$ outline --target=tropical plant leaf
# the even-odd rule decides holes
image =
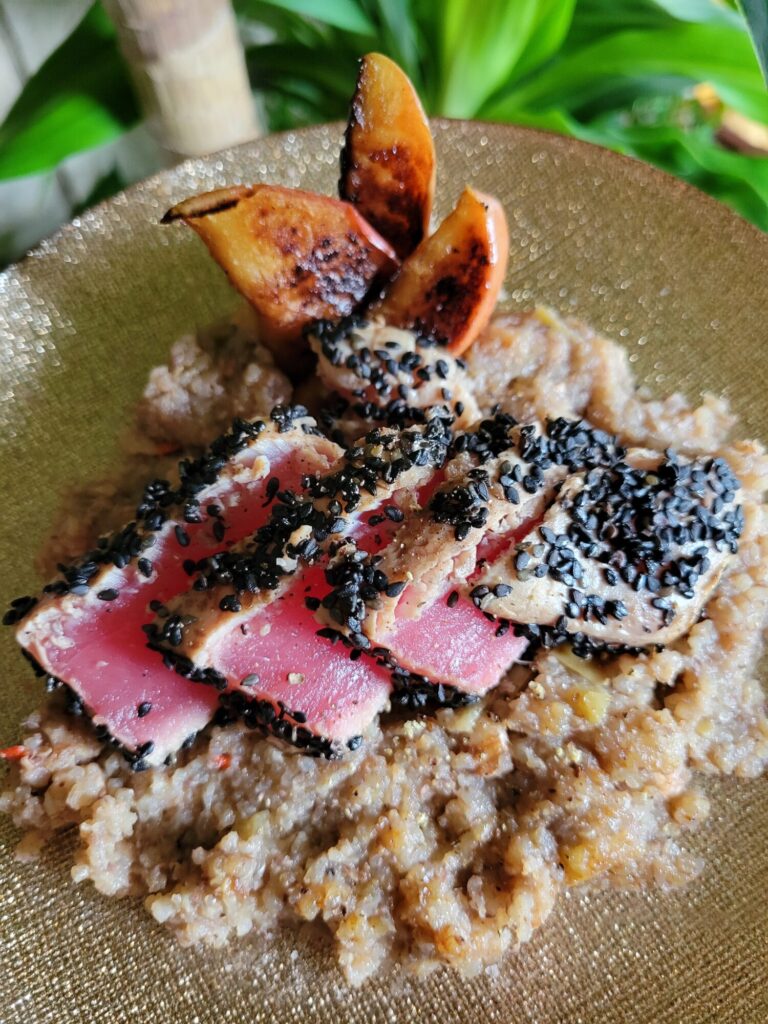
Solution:
[[[258,89],[281,92],[293,89],[300,83],[318,90],[316,94],[322,102],[322,114],[330,118],[338,116],[339,109],[346,112],[356,79],[358,55],[353,51],[347,53],[339,52],[330,45],[310,47],[286,43],[274,43],[248,49],[246,57],[251,83]]]
[[[733,105],[746,115],[768,122],[768,98],[747,33],[718,24],[687,24],[679,22],[668,28],[614,33],[582,48],[559,57],[520,84],[516,83],[483,109],[483,115],[497,120],[513,120],[520,110],[544,110],[551,106],[574,110],[596,96],[612,82],[627,76],[677,76],[691,82],[709,81],[719,91],[727,89]]]
[[[99,5],[93,5],[69,38],[48,58],[27,84],[0,128],[0,178],[9,178],[50,170],[72,153],[108,142],[120,135],[138,119],[138,110],[116,42],[112,25]]]
[[[478,12],[476,0],[444,0],[441,42],[442,88],[439,101],[439,113],[454,117],[470,117],[508,79],[523,53],[536,25],[539,8],[539,0],[486,0],[482,13]]]
[[[421,42],[418,26],[410,0],[369,0],[369,8],[376,25],[376,49],[381,49],[401,66],[412,79],[417,88],[420,88],[422,79],[420,58]]]
[[[592,45],[605,38],[620,33],[640,31],[666,32],[690,24],[718,24],[746,36],[747,32],[744,20],[739,12],[728,6],[729,0],[577,0],[574,12],[571,29],[557,56],[565,56]],[[631,73],[631,67],[624,70]]]
[[[515,66],[514,73],[516,77],[520,77],[528,71],[541,65],[558,52],[569,32],[577,4],[576,0],[539,0],[535,23],[528,41]]]
[[[237,11],[253,17],[263,13],[265,8],[270,7],[302,16],[312,21],[321,22],[347,32],[373,36],[375,28],[361,4],[353,0],[284,0],[237,0],[235,6]]]
[[[764,230],[768,230],[768,161],[760,157],[729,151],[717,144],[713,136],[714,125],[701,123],[691,128],[671,123],[648,124],[628,123],[615,115],[591,126],[592,141],[602,136],[603,144],[649,161],[728,203]]]
[[[665,11],[674,18],[682,21],[703,23],[710,22],[723,24],[738,28],[743,28],[743,22],[737,11],[716,0],[649,0],[657,7]]]
[[[764,79],[768,84],[768,0],[741,0],[741,3],[757,57],[761,67]]]

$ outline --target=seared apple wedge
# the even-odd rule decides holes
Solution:
[[[259,317],[262,340],[272,348],[279,364],[295,369],[295,356],[307,348],[301,336],[304,326],[318,319],[340,319],[356,308],[376,282],[388,279],[398,264],[393,250],[349,202],[297,189],[261,184],[252,186],[233,186],[192,197],[174,206],[163,218],[164,224],[181,219],[199,234],[236,289],[251,303]]]
[[[487,324],[497,300],[505,276],[509,245],[506,217],[498,200],[466,187],[455,208],[433,235],[425,239],[406,260],[372,311],[392,326],[414,329],[448,347],[457,356],[468,347]]]
[[[429,124],[415,89],[407,76],[393,61],[379,53],[371,53],[362,58],[341,155],[340,197],[352,202],[373,227],[390,243],[400,259],[407,257],[428,233],[435,183],[435,151]]]

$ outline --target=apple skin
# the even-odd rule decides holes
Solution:
[[[497,301],[506,273],[509,249],[509,234],[505,215],[499,200],[466,186],[453,210],[432,235],[424,239],[417,248],[404,262],[371,310],[393,326],[414,329],[448,347],[457,356],[467,349],[487,324]]]
[[[302,332],[308,324],[318,319],[338,320],[356,310],[372,289],[377,291],[399,265],[393,249],[349,202],[306,191],[264,184],[219,189],[186,199],[167,212],[162,223],[182,220],[200,236],[235,288],[250,302],[258,316],[260,339],[271,348],[279,365],[291,372],[305,359],[307,348]]]
[[[428,121],[415,89],[407,76],[392,60],[378,53],[371,53],[362,58],[341,155],[340,197],[353,203],[371,225],[391,244],[399,259],[407,257],[428,233],[435,186],[435,149]]]

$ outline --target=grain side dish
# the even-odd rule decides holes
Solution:
[[[165,218],[192,226],[250,305],[233,317],[177,340],[166,364],[153,369],[123,440],[123,463],[111,478],[73,487],[37,560],[45,589],[15,600],[4,619],[50,694],[3,757],[10,765],[0,805],[22,831],[17,856],[31,860],[64,828],[79,832],[71,877],[111,896],[142,896],[149,914],[185,944],[216,944],[314,921],[326,925],[346,980],[355,985],[397,963],[421,974],[443,963],[468,976],[498,962],[546,920],[562,890],[576,885],[672,887],[694,880],[702,865],[685,840],[709,815],[706,775],[758,776],[768,760],[768,718],[756,668],[768,619],[767,457],[759,442],[738,439],[727,402],[709,395],[694,407],[679,393],[661,399],[637,388],[625,348],[549,308],[493,312],[506,269],[507,225],[498,202],[467,187],[449,216],[429,234],[435,160],[428,126],[409,82],[385,57],[364,57],[343,152],[340,200],[270,185],[239,186],[183,201]]]

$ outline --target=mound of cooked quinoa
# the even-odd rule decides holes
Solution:
[[[328,925],[346,978],[355,985],[396,960],[419,972],[443,963],[469,975],[496,961],[544,922],[564,887],[586,884],[672,886],[690,881],[702,866],[686,849],[685,833],[705,821],[710,805],[699,787],[706,772],[756,777],[768,762],[768,721],[756,666],[768,617],[768,459],[759,443],[727,440],[734,421],[725,402],[709,396],[694,408],[678,393],[662,401],[637,391],[625,349],[580,324],[539,308],[531,313],[497,316],[466,356],[476,401],[484,414],[497,404],[520,420],[582,417],[630,445],[722,456],[743,483],[745,525],[738,552],[701,617],[688,634],[662,650],[584,662],[564,648],[541,652],[511,670],[501,685],[475,705],[414,719],[390,713],[370,728],[361,747],[340,761],[313,760],[240,726],[210,727],[170,765],[135,774],[120,754],[98,740],[88,722],[68,714],[58,693],[25,722],[25,756],[12,765],[0,805],[24,832],[18,855],[32,858],[59,830],[74,825],[80,836],[71,876],[113,896],[142,895],[151,914],[185,943],[223,944],[233,938],[315,919]],[[172,453],[198,451],[234,416],[256,417],[291,397],[291,385],[243,322],[177,341],[168,365],[153,370],[126,444],[125,464],[116,478],[89,484],[70,494],[38,560],[41,572],[87,548],[99,533],[129,519],[143,480],[168,469]]]

